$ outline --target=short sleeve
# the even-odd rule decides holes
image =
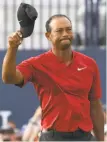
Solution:
[[[32,82],[33,78],[33,69],[32,62],[30,62],[34,59],[30,58],[32,59],[25,60],[23,61],[18,65],[16,67],[22,74],[24,78],[24,81],[22,86],[21,87],[27,83],[28,82]],[[21,84],[17,85],[17,86],[21,86],[19,85]]]
[[[97,65],[95,61],[94,63],[94,68],[93,66],[94,69],[93,80],[91,88],[89,94],[89,100],[93,100],[100,99],[102,96],[101,81],[100,80],[100,73]]]

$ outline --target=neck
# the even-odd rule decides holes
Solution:
[[[62,61],[66,63],[70,63],[72,60],[72,56],[71,47],[64,50],[58,49],[53,47],[52,50],[53,54],[57,56],[58,57],[60,61]]]

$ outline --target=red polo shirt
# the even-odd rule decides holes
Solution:
[[[92,121],[90,115],[90,100],[95,100],[101,97],[101,93],[100,78],[98,68],[95,61],[91,58],[83,54],[73,51],[73,61],[70,65],[66,66],[63,62],[59,61],[58,57],[55,56],[52,52],[53,51],[49,51],[45,53],[35,57],[33,57],[29,59],[24,61],[16,67],[20,70],[24,77],[24,83],[25,85],[28,81],[32,82],[36,90],[39,97],[42,109],[42,127],[46,129],[50,128],[55,129],[58,131],[63,131],[67,132],[74,131],[79,128],[85,131],[90,131],[93,127]]]

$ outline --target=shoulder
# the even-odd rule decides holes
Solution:
[[[78,57],[78,60],[82,61],[88,64],[91,64],[96,66],[97,63],[96,63],[95,59],[82,53],[75,51],[74,50],[76,57],[77,59]]]
[[[47,61],[48,57],[49,59],[50,53],[51,52],[47,51],[39,55],[33,57],[27,58],[29,59],[24,60],[24,62],[34,63],[45,62],[46,59]]]
[[[80,64],[87,66],[90,71],[94,73],[95,73],[99,71],[99,68],[96,61],[95,62],[95,58],[94,60],[93,58],[86,55],[82,53],[75,51],[75,54],[77,62]]]

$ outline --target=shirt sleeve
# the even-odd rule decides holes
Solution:
[[[28,82],[32,82],[33,78],[33,67],[31,63],[31,60],[33,59],[30,59],[22,61],[19,65],[16,66],[16,67],[22,74],[24,78],[24,80],[23,84],[17,84],[17,86],[22,87],[23,86]]]
[[[100,99],[102,96],[101,81],[100,80],[100,73],[97,65],[95,61],[94,66],[94,73],[92,85],[89,93],[89,100],[93,100]]]

